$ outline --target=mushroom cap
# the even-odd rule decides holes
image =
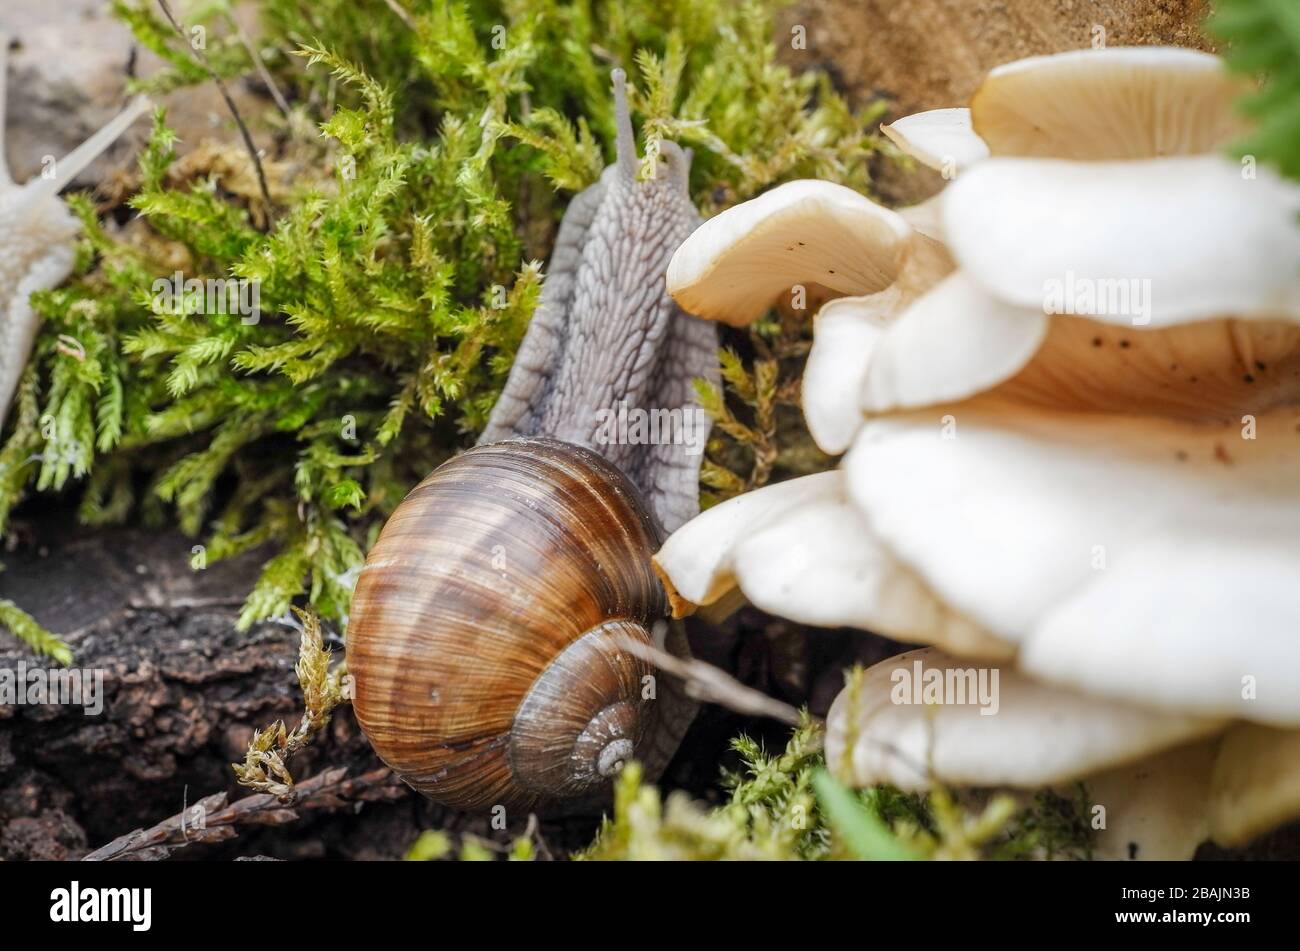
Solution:
[[[860,407],[869,414],[964,399],[1008,379],[1033,358],[1046,335],[1049,321],[1042,313],[1005,304],[981,288],[964,271],[957,270],[921,296],[892,323],[869,354],[869,363],[859,395]]]
[[[898,119],[894,123],[881,126],[881,131],[904,152],[921,163],[950,177],[989,155],[989,148],[972,129],[970,109],[964,108],[944,108],[914,114]]]
[[[797,284],[822,286],[837,294],[862,295],[882,290],[895,280],[907,256],[912,229],[902,217],[843,186],[815,180],[790,182],[720,213],[697,228],[673,255],[667,273],[668,292],[687,312],[740,327],[762,316],[779,296]]]
[[[962,403],[867,420],[843,466],[850,496],[881,543],[954,611],[996,636],[1020,645],[1019,665],[1030,674],[1100,696],[1211,716],[1232,716],[1279,725],[1300,725],[1300,551],[1293,542],[1300,532],[1300,406],[1280,408],[1256,417],[1254,439],[1238,426],[1195,424],[1151,417],[1054,411],[983,397]],[[1250,700],[1242,695],[1246,676],[1258,687]],[[954,438],[941,438],[946,415]]]
[[[1028,58],[993,68],[970,101],[972,130],[985,142],[992,155],[1053,157],[1082,160],[1118,160],[1217,152],[1242,134],[1246,125],[1233,108],[1245,85],[1241,79],[1227,72],[1218,56],[1177,47],[1118,47],[1101,50],[1088,49]]]
[[[912,703],[919,664],[923,684],[929,670],[970,686],[973,681],[959,673],[979,670],[970,659],[958,659],[931,647],[899,654],[868,669],[857,686],[847,686],[835,700],[828,715],[826,739],[827,767],[858,787],[887,782],[909,791],[924,791],[935,782],[951,786],[1036,788],[1067,782],[1221,730],[1223,721],[1144,709],[1041,684],[1010,667],[986,668],[985,683],[996,702],[996,712],[987,716],[978,702],[964,702]],[[998,670],[995,689],[992,670]]]
[[[1254,179],[1245,179],[1236,163],[1214,156],[1128,162],[1084,163],[1034,159],[988,159],[970,170],[943,192],[943,231],[957,263],[997,298],[1020,307],[1054,309],[1111,323],[1158,328],[1176,323],[1226,316],[1300,319],[1300,230],[1294,223],[1300,212],[1300,188],[1261,168]]]
[[[806,423],[817,445],[828,454],[840,454],[848,448],[862,420],[861,395],[880,340],[887,334],[898,316],[953,269],[953,261],[944,246],[920,234],[913,237],[911,252],[895,283],[877,294],[833,300],[822,307],[815,317],[814,341],[806,363],[802,383],[802,404]]]
[[[693,607],[713,604],[737,586],[734,571],[734,550],[736,545],[754,529],[809,501],[839,494],[842,476],[836,470],[785,481],[738,495],[706,510],[672,534],[653,557],[652,562],[667,591],[677,618],[691,612]]]
[[[845,496],[842,472],[830,471],[753,490],[711,508],[673,534],[652,560],[677,608],[695,604],[712,604],[737,586],[756,608],[806,624],[827,627],[854,626],[925,643],[936,643],[972,656],[1006,659],[1013,649],[948,609],[923,583],[875,541],[867,525]]]
[[[959,401],[987,392],[1017,402],[1045,408],[1130,415],[1147,414],[1195,421],[1239,423],[1245,416],[1300,402],[1300,325],[1287,320],[1209,319],[1160,329],[1126,328],[1085,317],[1054,316],[1004,303],[974,282],[965,271],[956,271],[907,305],[899,283],[879,294],[830,302],[820,311],[803,381],[803,406],[807,426],[821,450],[834,455],[846,451],[865,419],[871,415]]]
[[[1084,163],[989,159],[970,171],[943,194],[945,230],[961,268],[935,284],[948,267],[918,264],[938,243],[919,235],[895,285],[877,294],[835,301],[823,307],[803,383],[806,420],[815,439],[826,452],[844,452],[865,415],[958,401],[994,388],[1012,399],[1053,407],[1124,413],[1156,413],[1189,419],[1234,420],[1300,400],[1300,244],[1293,220],[1300,212],[1300,190],[1268,174],[1244,181],[1231,164],[1212,157],[1136,163]],[[927,281],[908,278],[925,269]]]
[[[942,242],[944,238],[942,227],[942,191],[916,204],[897,209],[897,213],[917,232],[937,242]]]
[[[1239,424],[1245,414],[1257,415],[1283,405],[1300,403],[1300,324],[1285,320],[1219,319],[1180,324],[1157,330],[1125,328],[1089,318],[1058,316],[1048,320],[1046,337],[1029,362],[994,391],[1017,401],[1052,408],[1124,414],[1147,414],[1186,420]]]
[[[890,322],[905,306],[901,290],[895,285],[874,295],[844,298],[824,304],[815,317],[813,343],[806,360],[801,386],[801,403],[806,425],[817,446],[828,454],[841,454],[850,446],[863,420],[860,395],[875,351]]]
[[[1228,105],[1240,88],[1214,57],[1186,51],[1139,49],[1038,58],[994,71],[977,98],[974,125],[989,124],[993,154],[1066,156],[1086,162],[1030,157],[980,160],[933,203],[894,217],[916,222],[895,229],[894,269],[877,269],[878,290],[823,306],[803,383],[805,417],[819,447],[834,454],[852,445],[841,482],[786,489],[754,508],[732,510],[729,533],[688,524],[656,557],[665,576],[714,599],[736,586],[763,609],[814,624],[850,624],[952,649],[1005,658],[1017,647],[1021,669],[1043,681],[1111,700],[1211,719],[1240,717],[1280,726],[1300,726],[1300,602],[1300,555],[1290,543],[1300,525],[1300,362],[1300,189],[1262,168],[1249,180],[1234,162],[1201,153],[1237,133]],[[807,252],[797,205],[817,204],[820,223],[858,218],[853,201],[808,194],[748,209],[734,240],[719,232],[686,292],[710,294],[715,316],[738,324],[757,316],[796,279],[769,277],[786,264],[837,269],[843,235]],[[935,110],[885,132],[918,153],[962,129],[959,111]],[[747,240],[770,249],[742,265]],[[952,268],[934,234],[944,235],[961,270]],[[1069,281],[1094,289],[1092,297],[1067,295]],[[1243,697],[1243,678],[1255,678],[1257,700]],[[946,417],[956,424],[956,439],[942,439]],[[925,221],[935,206],[943,209],[940,226]],[[1050,294],[1060,284],[1064,313]]]

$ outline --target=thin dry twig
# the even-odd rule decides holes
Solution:
[[[633,655],[682,680],[688,694],[694,699],[719,705],[743,715],[768,717],[795,727],[802,725],[806,721],[799,710],[745,685],[717,667],[694,658],[684,659],[642,641],[623,636],[619,645]]]
[[[264,62],[254,43],[240,24],[237,17],[232,15],[231,19],[238,37],[248,53],[261,79],[268,89],[277,106],[285,118],[289,118],[291,110],[287,100],[282,93]]]
[[[245,146],[255,166],[262,196],[266,206],[268,218],[274,206],[270,194],[261,160],[250,133],[237,107],[224,82],[210,63],[203,50],[188,44],[197,59],[213,80],[231,113],[238,127]],[[156,0],[165,16],[181,38],[185,41],[185,31],[172,12],[166,0]]]
[[[394,800],[403,796],[405,787],[391,770],[382,767],[349,780],[346,768],[336,766],[297,784],[290,805],[271,793],[251,795],[228,805],[226,792],[213,794],[148,829],[139,829],[118,838],[84,856],[83,861],[141,860],[152,861],[167,859],[174,850],[188,845],[216,843],[236,837],[242,828],[250,826],[278,826],[298,820],[300,810],[345,808],[361,802]]]
[[[412,18],[407,10],[394,0],[385,0],[386,5],[412,30],[418,29]]]

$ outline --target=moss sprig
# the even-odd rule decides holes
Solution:
[[[1300,6],[1281,0],[1218,0],[1206,24],[1209,31],[1226,43],[1223,53],[1229,67],[1235,71],[1260,80],[1259,88],[1246,95],[1239,104],[1242,111],[1255,122],[1254,129],[1233,149],[1239,156],[1252,155],[1261,162],[1272,164],[1286,176],[1300,181]]]
[[[239,784],[261,793],[267,793],[285,799],[292,797],[296,785],[288,766],[289,760],[326,726],[334,709],[348,700],[346,665],[341,663],[331,667],[331,653],[324,645],[319,618],[309,612],[295,611],[302,626],[298,658],[295,671],[303,696],[303,714],[297,725],[290,731],[280,719],[265,729],[255,731],[242,763],[231,764]]]
[[[644,783],[640,768],[632,763],[616,781],[612,815],[605,819],[594,845],[575,857],[592,860],[839,860],[1082,858],[1090,856],[1091,829],[1086,819],[1086,792],[1071,799],[1045,790],[1023,803],[1005,793],[969,792],[958,797],[939,785],[922,795],[905,793],[885,784],[854,791],[826,771],[820,727],[811,721],[793,731],[784,751],[773,756],[751,739],[741,736],[732,743],[742,767],[723,776],[728,802],[709,808],[678,791],[663,798],[655,788]]]
[[[709,490],[701,496],[704,507],[764,485],[775,477],[788,478],[827,469],[833,461],[816,447],[803,420],[800,396],[803,369],[811,344],[811,321],[803,314],[784,307],[746,329],[736,345],[720,351],[722,386],[718,388],[704,381],[696,382],[697,399],[715,421],[701,473],[701,482]]]

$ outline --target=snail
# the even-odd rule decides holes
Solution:
[[[353,596],[346,646],[355,715],[376,753],[412,787],[440,803],[468,810],[501,806],[553,813],[585,808],[609,794],[613,776],[634,757],[652,778],[667,764],[695,711],[676,684],[655,682],[650,666],[622,646],[627,637],[688,654],[684,633],[668,622],[666,597],[649,560],[667,533],[697,513],[699,465],[708,423],[692,397],[694,379],[718,380],[715,328],[681,310],[666,294],[664,277],[671,254],[700,221],[688,190],[690,154],[663,142],[648,180],[640,181],[623,71],[613,70],[618,160],[570,203],[559,229],[543,296],[479,444],[436,469],[398,505],[367,558]],[[667,409],[702,421],[692,441],[611,438],[608,424],[615,414]]]
[[[48,160],[40,177],[21,185],[11,180],[4,154],[4,123],[9,37],[0,32],[0,426],[3,423],[31,351],[40,322],[28,299],[33,292],[57,287],[72,271],[75,256],[73,243],[80,224],[57,194],[115,141],[125,130],[152,106],[145,97],[139,97],[62,160]]]

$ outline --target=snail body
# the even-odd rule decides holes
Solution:
[[[639,759],[652,774],[664,766],[693,715],[687,704],[650,679],[652,668],[619,646],[625,636],[649,643],[666,612],[664,593],[649,564],[661,533],[636,488],[618,469],[592,450],[551,439],[516,439],[477,447],[443,464],[414,489],[386,525],[364,567],[355,590],[347,649],[357,718],[380,757],[416,789],[457,808],[548,808],[607,795],[611,779],[626,760]]]
[[[618,410],[675,411],[683,421],[700,416],[692,382],[718,379],[715,327],[682,311],[667,294],[664,277],[673,251],[699,221],[688,188],[689,154],[665,141],[650,180],[640,181],[622,70],[613,71],[618,160],[571,202],[559,229],[542,297],[478,447],[440,466],[399,505],[369,555],[353,597],[347,649],[358,719],[378,754],[412,786],[441,803],[465,809],[517,806],[548,812],[572,811],[608,795],[611,779],[626,760],[636,758],[653,779],[667,762],[694,714],[694,704],[667,677],[654,681],[650,666],[621,647],[628,638],[689,654],[681,628],[666,621],[666,597],[650,564],[665,529],[671,531],[698,511],[698,479],[707,424],[689,433],[693,440],[619,441],[601,423]]]

